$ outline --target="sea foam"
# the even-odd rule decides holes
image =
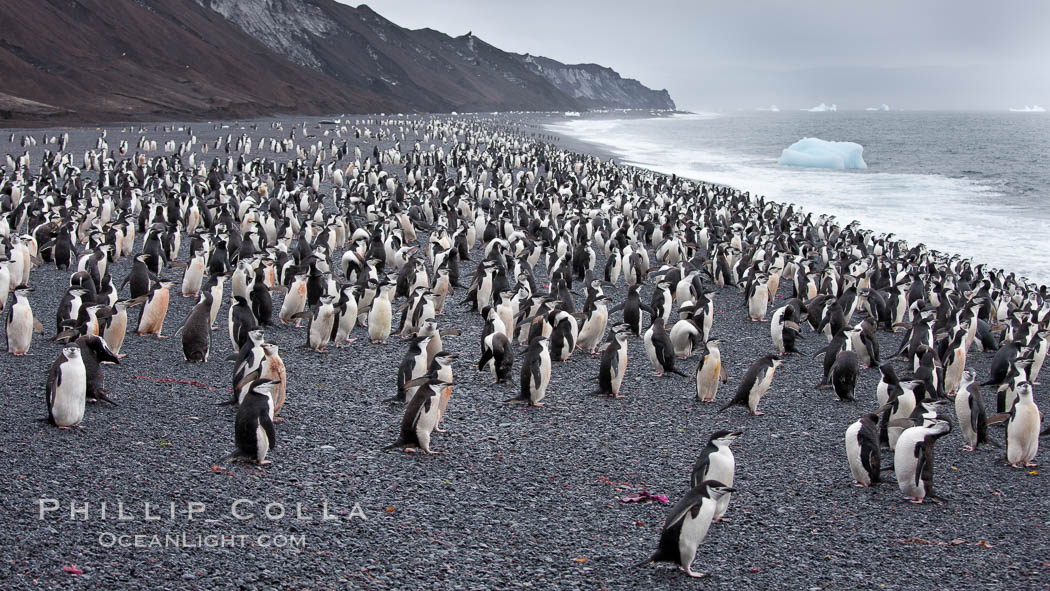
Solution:
[[[839,169],[866,169],[867,165],[863,159],[863,146],[853,142],[826,141],[818,138],[803,138],[782,151],[778,163],[784,165],[818,168]]]

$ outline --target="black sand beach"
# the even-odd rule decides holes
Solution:
[[[831,391],[815,389],[822,367],[812,356],[827,341],[807,328],[799,350],[778,372],[758,418],[696,401],[693,378],[654,377],[640,339],[631,339],[623,399],[593,398],[599,361],[577,350],[570,363],[556,363],[545,407],[528,409],[502,402],[517,393],[517,382],[493,387],[491,375],[475,370],[482,321],[459,303],[466,293],[458,290],[438,322],[463,333],[445,338],[445,349],[460,353],[445,429],[432,440],[437,456],[380,450],[396,440],[403,407],[381,401],[395,394],[395,374],[407,344],[394,336],[386,346],[369,344],[364,328],[355,329],[356,342],[325,355],[302,349],[306,329],[267,328],[266,340],[278,344],[288,371],[288,397],[270,466],[214,463],[233,449],[233,409],[215,404],[227,399],[232,368],[224,300],[209,364],[184,364],[178,338],[159,340],[129,333],[120,365],[103,367],[108,393],[120,406],[89,404],[82,429],[60,430],[43,422],[45,375],[61,346],[46,340],[55,333],[55,311],[70,274],[48,265],[33,270],[31,303],[45,333],[34,337],[30,357],[0,356],[4,376],[0,469],[0,589],[303,589],[307,588],[580,589],[1045,589],[1050,575],[1050,509],[1044,468],[1014,469],[1002,462],[1003,450],[989,446],[967,453],[957,429],[936,444],[935,485],[948,503],[913,505],[905,501],[892,477],[874,490],[854,488],[843,448],[843,431],[859,416],[876,408],[877,368],[862,371],[855,404],[838,402]],[[713,525],[693,567],[711,576],[694,582],[668,565],[637,567],[654,549],[669,506],[620,502],[639,489],[669,496],[672,504],[687,492],[690,468],[713,430],[738,428],[745,433],[736,445],[736,489],[725,522]],[[769,322],[750,323],[738,288],[716,290],[713,336],[720,338],[730,381],[719,389],[718,402],[728,402],[748,365],[770,351]],[[286,138],[296,117],[280,131],[190,123],[201,144],[211,145],[219,135]],[[176,285],[163,334],[173,335],[194,303],[177,295]],[[76,159],[95,144],[97,129],[73,129],[69,149]],[[971,351],[969,364],[985,379],[993,353]],[[151,123],[145,135],[159,143],[185,140],[188,132],[156,133]],[[901,334],[878,333],[884,358],[897,349]],[[140,134],[110,127],[109,146]],[[125,257],[111,271],[119,286],[132,262]],[[461,265],[465,282],[472,275],[481,250]],[[1048,385],[1035,386],[1036,404],[1047,409]],[[526,133],[542,133],[543,116],[530,116]],[[605,291],[618,303],[627,291],[622,281]],[[257,140],[250,157],[291,158],[261,149]],[[563,137],[557,145],[581,151],[590,148]],[[22,153],[3,133],[3,152]],[[45,147],[31,148],[34,171]],[[677,365],[691,377],[695,358]],[[536,278],[544,285],[548,270],[540,262]],[[36,138],[66,130],[28,130]],[[179,283],[182,270],[168,269],[165,275]],[[370,155],[374,143],[360,139],[361,151]],[[991,437],[1004,441],[1002,427],[992,427]],[[783,281],[777,302],[788,296],[788,281]],[[205,163],[226,153],[197,154]],[[301,145],[330,139],[295,137]],[[991,412],[993,391],[981,391]],[[649,302],[651,283],[642,288],[642,300]],[[116,517],[119,501],[128,520]],[[404,168],[387,169],[403,178]]]

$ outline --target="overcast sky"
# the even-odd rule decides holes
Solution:
[[[490,0],[374,0],[367,4],[384,17],[410,29],[429,27],[456,37],[470,31],[489,43],[509,51],[542,55],[568,63],[593,62],[606,65],[653,88],[667,88],[681,109],[719,110],[777,104],[784,108],[796,108],[824,102],[854,109],[890,101],[903,108],[979,108],[998,109],[1035,103],[1050,107],[1050,1],[933,0],[881,0],[873,2],[740,0],[720,1],[611,0],[510,2]]]

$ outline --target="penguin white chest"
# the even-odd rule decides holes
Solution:
[[[369,335],[372,340],[384,340],[390,335],[391,327],[391,304],[385,297],[376,297],[368,314],[368,327]]]
[[[776,370],[771,369],[766,371],[752,388],[749,397],[748,401],[750,409],[753,410],[756,408],[758,403],[768,390],[771,384],[775,371]]]
[[[1016,403],[1014,411],[1015,415],[1007,426],[1007,459],[1011,464],[1030,463],[1038,451],[1040,422],[1038,409],[1034,403],[1029,400],[1021,400]]]
[[[922,427],[913,427],[906,430],[897,441],[894,454],[894,469],[900,490],[907,497],[914,499],[923,499],[925,495],[925,485],[921,478],[921,474],[917,474],[918,465],[917,456],[923,453],[922,448],[923,436],[925,432]]]
[[[859,433],[862,425],[859,421],[850,425],[845,434],[845,448],[852,476],[858,482],[871,486],[870,478],[861,461],[861,449],[859,441]]]
[[[268,436],[265,430],[261,424],[259,424],[256,429],[256,456],[259,463],[263,462],[269,450],[270,445]]]
[[[696,552],[700,544],[706,537],[715,513],[715,502],[706,498],[701,502],[700,510],[695,518],[690,511],[683,518],[678,542],[680,557],[680,563],[688,569],[694,560]]]
[[[624,377],[627,365],[628,356],[627,355],[627,346],[625,342],[617,354],[617,365],[618,369],[616,375],[613,379],[614,392],[619,393]]]
[[[533,403],[539,403],[545,396],[547,387],[550,381],[551,369],[551,359],[549,351],[545,348],[541,353],[539,358],[540,370],[540,383],[534,383],[533,390],[534,390]]]
[[[697,376],[697,389],[698,397],[703,400],[713,400],[717,393],[721,371],[721,365],[720,356],[716,353],[709,353],[706,358],[703,366]]]
[[[114,315],[111,320],[104,334],[104,339],[109,347],[115,354],[119,354],[121,349],[126,332],[128,319],[126,310]]]
[[[783,339],[783,326],[780,317],[774,316],[771,322],[770,329],[772,342],[777,352],[783,354],[785,351],[785,347]]]
[[[973,429],[972,420],[970,409],[970,394],[965,388],[960,388],[954,403],[957,419],[965,441],[971,447],[975,446],[977,442],[977,432]]]
[[[316,349],[322,347],[329,342],[335,318],[333,307],[325,305],[318,310],[317,316],[311,328],[310,334],[311,346]]]
[[[709,461],[709,468],[703,480],[716,480],[729,487],[733,486],[735,471],[735,459],[731,450],[728,446],[724,446],[710,456]],[[730,496],[726,495],[723,498]]]
[[[763,320],[769,303],[768,290],[765,284],[761,283],[755,286],[754,292],[748,303],[749,317],[753,320]]]
[[[18,302],[13,306],[11,317],[7,327],[9,348],[10,352],[20,354],[28,351],[31,341],[33,329],[33,315],[29,304],[25,302]]]
[[[880,381],[877,387],[876,393],[878,402],[880,407],[885,405],[889,399],[889,384],[884,381]]]
[[[660,360],[657,356],[657,352],[653,340],[653,329],[651,326],[644,334],[643,338],[647,355],[655,371],[659,373],[662,372],[662,364]]]
[[[142,313],[143,318],[140,324],[140,332],[144,333],[161,334],[167,311],[169,302],[169,292],[167,288],[162,288],[156,290],[152,296],[146,303]]]
[[[57,425],[67,427],[79,424],[84,417],[86,397],[86,371],[82,360],[78,359],[74,361],[67,361],[60,366],[60,379],[56,386],[51,408],[52,417]]]

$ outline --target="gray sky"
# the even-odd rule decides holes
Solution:
[[[681,109],[720,110],[777,104],[782,108],[799,108],[825,102],[851,109],[887,103],[896,108],[983,108],[999,110],[1036,102],[1050,109],[1050,1],[930,0],[855,2],[744,0],[718,1],[614,0],[505,2],[484,0],[375,0],[367,4],[383,16],[408,29],[428,27],[456,36],[469,32],[504,50],[542,55],[568,63],[593,62],[606,65],[653,88],[667,88]]]

